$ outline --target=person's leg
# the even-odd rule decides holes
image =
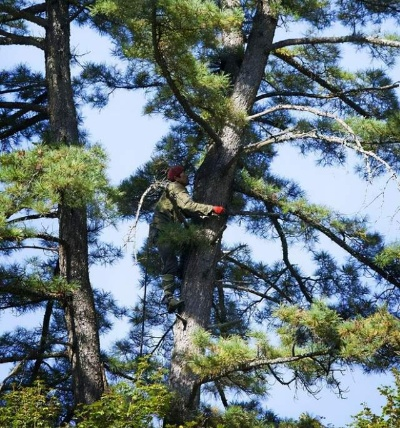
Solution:
[[[178,275],[179,264],[177,255],[174,252],[173,247],[163,244],[165,245],[158,245],[159,252],[163,265],[161,274],[162,282],[162,287],[164,291],[164,300],[167,304],[167,308],[169,313],[175,312],[178,309],[183,305],[183,301],[175,299],[173,294],[176,287],[175,279]]]

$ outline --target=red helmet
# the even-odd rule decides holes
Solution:
[[[175,181],[175,178],[181,174],[184,170],[183,166],[179,165],[169,168],[167,173],[167,177],[169,181]]]

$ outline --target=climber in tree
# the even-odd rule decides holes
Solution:
[[[194,202],[191,198],[186,188],[189,183],[188,177],[185,172],[183,167],[179,165],[168,168],[167,177],[169,181],[161,197],[156,205],[152,222],[150,226],[149,242],[157,246],[162,263],[162,285],[164,292],[164,297],[163,301],[167,304],[167,309],[170,314],[183,308],[183,301],[175,299],[173,293],[176,286],[175,278],[181,278],[181,267],[179,263],[179,255],[176,247],[172,244],[170,239],[163,239],[163,235],[169,230],[171,230],[170,225],[176,223],[186,224],[186,218],[212,215],[213,213],[219,215],[223,214],[226,210],[221,206],[215,206]]]

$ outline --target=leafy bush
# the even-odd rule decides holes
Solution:
[[[56,426],[56,422],[60,414],[61,406],[57,399],[52,395],[51,391],[46,390],[42,383],[38,381],[31,387],[27,387],[15,388],[13,391],[3,394],[1,398],[0,415],[0,426],[11,428],[48,428]]]
[[[166,386],[161,383],[163,374],[161,370],[149,371],[149,365],[145,360],[139,363],[134,383],[121,382],[114,386],[98,401],[90,405],[82,406],[77,413],[79,428],[102,428],[106,427],[119,428],[148,428],[152,426],[153,418],[160,419],[164,417],[168,409],[172,397]]]

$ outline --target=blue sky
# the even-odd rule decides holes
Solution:
[[[398,190],[396,184],[391,181],[385,189],[385,178],[372,186],[355,178],[351,166],[340,168],[323,168],[315,166],[314,160],[303,157],[291,148],[282,145],[277,158],[273,165],[273,171],[287,178],[292,178],[303,187],[312,201],[330,206],[343,213],[352,214],[368,212],[379,230],[387,234],[391,241],[399,238]],[[100,143],[109,154],[109,177],[115,185],[128,176],[151,157],[155,144],[167,130],[166,124],[158,117],[143,117],[144,94],[117,91],[111,96],[109,105],[100,112],[85,108],[85,128],[89,131],[91,141]],[[337,399],[333,393],[323,391],[317,400],[303,392],[278,385],[273,386],[267,405],[279,415],[297,417],[305,411],[315,415],[325,415],[325,424],[332,423],[338,428],[350,422],[350,416],[361,410],[361,403],[366,402],[377,413],[383,402],[377,390],[379,385],[391,383],[391,376],[364,376],[357,370],[349,371],[343,377],[343,388],[349,388],[346,400]],[[140,293],[138,268],[133,264],[131,253],[133,247],[129,247],[123,260],[108,268],[96,267],[91,270],[91,279],[94,287],[111,292],[121,304],[132,306]],[[87,53],[80,60],[102,60],[109,55],[110,44],[87,31],[75,29],[72,34],[72,45],[81,52]],[[24,49],[1,47],[0,52],[0,69],[14,62],[20,62],[22,58],[33,66],[42,67],[42,58],[36,49],[28,52]],[[123,222],[118,228],[105,231],[104,239],[122,245],[131,222]],[[13,318],[2,316],[0,329],[10,329],[14,325],[30,325],[32,320],[28,318]],[[102,342],[105,347],[113,339],[123,337],[127,327],[125,323],[117,322],[113,335]],[[254,236],[249,241],[256,257],[262,258],[266,247]],[[234,228],[226,232],[225,239],[232,243],[246,238],[240,229]],[[147,234],[147,224],[140,224],[138,231],[138,245]],[[299,247],[293,257],[302,262],[302,251]],[[0,381],[6,373],[0,366]]]

